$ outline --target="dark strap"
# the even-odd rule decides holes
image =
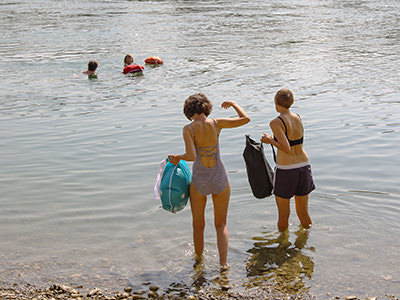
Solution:
[[[276,163],[276,154],[274,148],[275,147],[271,144],[270,143],[273,153],[274,162]]]
[[[287,135],[287,127],[283,119],[279,116],[278,117],[282,122],[285,128],[285,135]]]
[[[303,144],[303,137],[299,138],[301,139],[294,140],[290,140],[287,134],[287,127],[283,119],[279,115],[278,117],[282,122],[285,128],[285,135],[287,139],[289,142],[290,146],[294,146],[296,145]],[[277,140],[274,136],[274,140],[277,141]],[[301,119],[300,115],[297,114],[299,117]]]

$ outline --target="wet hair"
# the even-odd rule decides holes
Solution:
[[[275,96],[275,100],[277,104],[285,108],[290,108],[290,106],[294,103],[294,99],[293,94],[290,90],[286,89],[280,89],[276,94]]]
[[[195,113],[199,114],[204,113],[206,117],[211,113],[212,109],[212,105],[208,98],[202,93],[198,93],[190,96],[185,100],[183,111],[186,117],[190,120],[191,120]]]
[[[128,65],[134,61],[134,58],[129,54],[127,54],[124,59],[124,64],[127,65]],[[131,58],[131,62],[129,63],[127,62],[129,58],[130,60]]]
[[[98,65],[98,61],[96,60],[92,60],[88,62],[88,70],[91,71],[95,71],[97,69]]]

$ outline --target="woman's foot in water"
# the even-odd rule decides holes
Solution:
[[[229,265],[228,264],[224,264],[220,266],[220,272],[225,272],[229,270]]]

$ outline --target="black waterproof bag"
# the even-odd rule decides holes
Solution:
[[[244,161],[245,161],[248,178],[249,183],[253,194],[255,198],[261,199],[269,196],[272,194],[273,186],[273,175],[274,173],[271,167],[266,160],[262,143],[255,142],[249,135],[246,135],[246,145],[243,153]]]

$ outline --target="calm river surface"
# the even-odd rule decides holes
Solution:
[[[190,207],[174,215],[163,210],[153,196],[153,188],[160,161],[169,153],[183,153],[182,127],[188,122],[182,113],[182,102],[193,92],[205,92],[214,104],[213,117],[231,117],[235,111],[219,109],[223,100],[237,100],[253,119],[247,126],[223,131],[220,138],[222,157],[227,167],[232,187],[228,226],[230,235],[229,261],[231,268],[224,280],[236,291],[269,287],[290,293],[308,292],[321,299],[334,295],[363,297],[393,295],[400,296],[400,169],[400,2],[388,0],[230,1],[97,1],[3,0],[0,4],[0,281],[9,284],[20,282],[46,286],[55,282],[114,288],[150,282],[164,289],[179,285],[195,289],[219,283],[218,260],[211,201],[206,210],[206,244],[204,268],[200,273],[193,268],[193,251]],[[246,133],[258,140],[264,131],[269,132],[268,121],[276,116],[272,98],[280,87],[291,88],[296,98],[293,110],[302,116],[305,129],[305,147],[310,157],[317,188],[310,196],[310,210],[314,225],[307,233],[301,230],[293,207],[289,233],[281,236],[276,228],[277,213],[273,197],[255,200],[250,190],[242,155]],[[143,76],[122,75],[123,59],[128,52],[140,65],[149,54],[161,56],[166,64],[154,68],[146,66]],[[97,80],[88,80],[82,73],[91,58],[100,62]],[[265,147],[267,159],[272,163],[271,148]]]

